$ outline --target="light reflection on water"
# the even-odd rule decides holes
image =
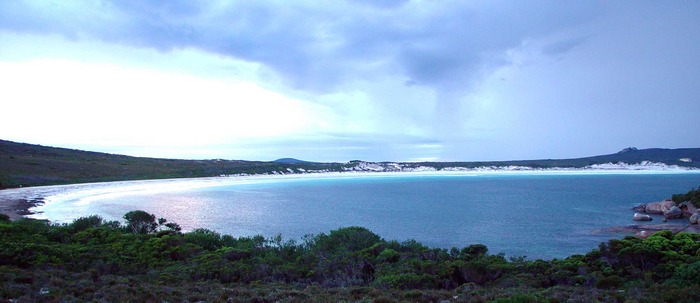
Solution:
[[[486,244],[493,253],[504,252],[510,256],[524,255],[543,258],[562,257],[575,253],[585,253],[597,247],[598,243],[620,234],[594,235],[591,230],[612,226],[634,224],[630,207],[638,203],[661,200],[675,193],[683,192],[700,185],[700,174],[608,175],[528,175],[399,177],[387,178],[296,179],[262,183],[232,184],[224,186],[171,188],[165,192],[148,191],[110,195],[106,194],[85,197],[91,200],[70,199],[44,207],[45,215],[55,221],[68,221],[81,216],[98,214],[109,220],[119,220],[124,213],[136,209],[141,209],[179,224],[186,230],[205,228],[236,236],[273,235],[280,233],[286,238],[298,239],[307,234],[317,234],[341,227],[354,225],[366,227],[385,238],[400,240],[414,239],[431,247],[461,247],[475,243]]]

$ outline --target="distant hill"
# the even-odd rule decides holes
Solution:
[[[352,161],[345,163],[322,163],[308,162],[291,158],[284,158],[273,161],[211,160],[183,160],[137,157],[44,146],[0,140],[0,189],[15,187],[126,180],[202,177],[241,174],[281,174],[356,170],[365,171],[378,171],[378,168],[398,167],[389,163],[366,164],[372,162]],[[700,148],[668,149],[645,149],[627,148],[614,154],[572,159],[475,162],[439,162],[399,163],[401,168],[431,167],[438,170],[449,167],[457,167],[472,168],[486,166],[524,166],[536,168],[568,167],[573,168],[612,162],[638,163],[646,161],[689,167],[700,168]]]
[[[663,163],[667,165],[675,165],[683,167],[689,167],[700,168],[700,148],[661,149],[663,148],[639,149],[630,147],[613,154],[567,159],[551,159],[529,160],[505,161],[475,162],[456,162],[448,163],[440,162],[440,165],[445,167],[452,166],[477,167],[482,166],[502,166],[506,165],[525,166],[536,168],[548,168],[559,167],[572,168],[583,167],[596,164],[625,162],[630,164],[639,163],[646,161],[657,163]]]
[[[283,158],[272,161],[278,163],[293,164],[310,163],[310,162],[305,161],[293,158]]]
[[[638,149],[632,147],[624,149],[614,154],[584,158],[578,159],[578,160],[598,163],[613,162],[640,163],[638,162],[647,161],[663,163],[669,165],[674,165],[690,167],[700,167],[700,148],[663,149],[662,148]]]
[[[385,172],[398,171],[418,171],[441,170],[446,169],[452,171],[456,171],[472,169],[489,170],[529,170],[562,168],[569,169],[667,169],[671,166],[690,168],[700,168],[700,148],[672,149],[647,149],[639,150],[635,148],[627,148],[617,153],[598,156],[580,158],[501,161],[455,162],[412,162],[408,163],[386,162],[376,163],[356,160],[349,162],[355,166],[350,170],[359,171],[381,171]],[[613,165],[604,165],[612,162]],[[617,165],[623,163],[629,165]]]
[[[286,173],[288,168],[311,170],[338,170],[341,164],[325,163],[308,164],[304,163],[287,163],[256,161],[228,160],[184,160],[135,157],[112,154],[51,147],[0,140],[0,188],[94,182],[151,179],[194,177],[204,177],[235,174],[254,174],[269,173],[277,171]]]

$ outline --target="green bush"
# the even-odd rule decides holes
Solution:
[[[221,235],[217,232],[202,228],[199,228],[184,234],[184,238],[186,242],[194,244],[199,246],[206,250],[216,250],[222,246],[222,242]]]
[[[103,223],[103,218],[97,215],[94,215],[86,217],[81,217],[75,220],[67,226],[75,232],[83,231],[89,228],[95,228],[101,226]]]
[[[689,201],[696,207],[700,207],[700,188],[696,189],[692,189],[686,193],[684,194],[675,194],[672,196],[672,200],[677,203],[679,203]]]
[[[400,257],[400,254],[394,250],[389,248],[387,248],[382,251],[377,257],[377,261],[381,263],[387,263],[385,262],[392,263],[398,261]]]
[[[321,234],[315,237],[314,244],[316,249],[334,254],[341,253],[353,252],[368,248],[378,243],[382,240],[379,236],[373,233],[367,229],[362,227],[352,226],[354,227],[349,227],[332,230],[329,235]]]
[[[435,278],[432,276],[422,274],[410,273],[402,273],[404,274],[399,274],[382,276],[376,279],[374,283],[376,286],[393,288],[400,289],[417,289],[432,288],[435,282]]]
[[[623,281],[621,277],[614,275],[612,276],[602,277],[596,281],[596,287],[606,289],[617,288],[621,286]]]
[[[549,300],[547,300],[539,296],[532,294],[515,294],[508,298],[499,298],[495,300],[494,300],[490,302],[497,303],[530,303],[549,302]]]
[[[700,285],[700,260],[690,264],[684,264],[680,266],[676,269],[675,273],[669,283],[680,285]]]

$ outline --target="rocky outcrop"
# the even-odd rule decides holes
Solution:
[[[633,220],[636,221],[651,221],[652,219],[652,217],[646,214],[636,213],[635,213],[633,217]]]
[[[639,205],[638,205],[632,208],[633,211],[638,212],[645,212],[646,204],[641,204]]]
[[[678,207],[683,211],[683,215],[686,217],[690,217],[698,211],[698,210],[691,202],[687,201],[679,204]]]
[[[700,213],[693,213],[695,214],[691,215],[689,219],[690,223],[694,225],[699,223],[700,221]]]
[[[631,209],[635,212],[633,219],[635,221],[648,221],[652,220],[652,217],[645,214],[660,215],[664,216],[663,222],[669,219],[693,218],[690,223],[695,225],[700,223],[700,210],[688,201],[677,204],[673,201],[669,199],[662,201],[637,205]]]
[[[647,203],[644,208],[644,211],[649,214],[663,214],[672,208],[676,206],[675,202],[674,202],[670,200],[666,200],[658,202]]]
[[[677,206],[672,206],[672,207],[663,213],[665,219],[676,219],[683,218],[683,211]]]

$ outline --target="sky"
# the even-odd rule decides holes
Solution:
[[[0,1],[0,139],[44,145],[160,158],[272,160],[286,156],[311,161],[467,161],[569,158],[614,153],[626,147],[651,148],[700,147],[700,1],[403,1],[399,0],[297,1],[197,1],[181,0],[135,1],[84,1]]]

